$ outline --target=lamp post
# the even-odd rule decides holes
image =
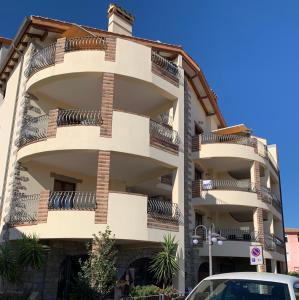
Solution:
[[[214,224],[211,224],[211,226],[207,227],[204,225],[199,225],[195,227],[194,231],[194,235],[192,235],[192,241],[193,245],[197,245],[198,244],[201,237],[197,234],[197,230],[200,228],[204,229],[205,233],[205,240],[203,237],[203,241],[204,239],[208,245],[209,261],[209,276],[212,276],[213,271],[212,264],[212,247],[213,243],[216,243],[221,246],[223,243],[224,238],[219,235],[219,234],[215,232],[215,228]]]

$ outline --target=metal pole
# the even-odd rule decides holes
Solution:
[[[211,228],[209,228],[208,233],[208,243],[209,259],[209,276],[212,276],[213,271],[212,270],[212,245],[211,234],[212,236],[211,232]]]

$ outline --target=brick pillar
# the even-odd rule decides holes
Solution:
[[[258,200],[262,200],[261,187],[260,170],[260,163],[256,161],[255,160],[252,164],[250,172],[251,174],[251,181],[255,186],[257,194],[257,196]]]
[[[253,215],[253,219],[254,231],[256,232],[257,242],[261,243],[262,246],[265,247],[264,231],[263,214],[263,209],[261,208],[256,208]],[[266,272],[266,265],[264,264],[262,265],[258,265],[257,267],[257,271],[260,272]]]
[[[52,138],[56,137],[57,125],[58,109],[54,109],[49,112],[49,116],[48,125],[47,136],[48,138]]]
[[[105,57],[105,61],[110,61],[114,62],[116,57],[116,37],[112,36],[107,36],[106,39],[106,44]]]
[[[98,154],[97,177],[96,196],[96,200],[95,223],[97,224],[107,224],[108,203],[109,191],[110,164],[110,151],[99,151]]]
[[[40,194],[40,198],[38,207],[37,216],[37,222],[40,223],[47,223],[48,211],[48,204],[50,193],[50,191],[48,190],[42,190]]]
[[[103,123],[101,126],[100,136],[105,137],[111,137],[112,135],[112,120],[113,110],[114,88],[114,80],[115,78],[113,73],[103,73],[102,92],[101,114],[102,115]]]
[[[66,38],[59,38],[61,39],[57,39],[56,45],[55,58],[55,64],[60,63],[62,63],[64,60],[65,46]]]

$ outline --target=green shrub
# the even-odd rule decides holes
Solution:
[[[160,292],[167,296],[171,297],[171,298],[179,296],[179,291],[176,289],[170,286],[167,287],[163,290]]]
[[[160,293],[160,288],[154,285],[146,285],[144,286],[137,286],[130,289],[129,296],[132,297],[141,297],[155,295],[159,295]]]
[[[299,277],[299,273],[295,272],[289,272],[288,275],[292,276]]]

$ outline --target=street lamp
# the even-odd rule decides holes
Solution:
[[[204,240],[204,238],[202,238],[197,234],[197,230],[200,228],[204,229],[205,233],[205,241],[206,241],[208,245],[209,257],[209,276],[212,276],[212,245],[217,243],[220,247],[221,245],[222,247],[224,238],[219,234],[215,232],[215,227],[213,223],[209,228],[204,225],[199,225],[194,229],[194,233],[192,236],[192,241],[193,245],[197,245],[198,244],[200,240]]]

